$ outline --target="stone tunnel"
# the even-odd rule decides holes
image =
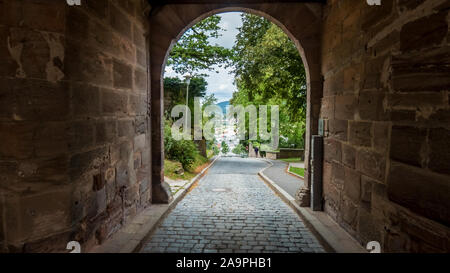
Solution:
[[[370,5],[365,0],[291,1],[198,1],[182,0],[160,1],[128,0],[82,0],[80,6],[69,6],[66,1],[42,0],[0,0],[0,252],[64,252],[68,241],[79,241],[86,251],[103,243],[146,208],[170,200],[163,181],[163,93],[161,80],[168,52],[175,41],[194,23],[211,15],[229,11],[243,11],[264,16],[279,25],[297,45],[307,69],[308,86],[306,158],[310,158],[311,135],[318,135],[319,120],[323,121],[324,136],[323,187],[324,211],[363,246],[370,241],[380,241],[383,252],[450,252],[450,0],[382,0],[380,6]],[[306,186],[297,194],[298,204],[309,205],[310,168],[306,159]]]

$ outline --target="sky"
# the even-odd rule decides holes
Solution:
[[[228,73],[232,70],[230,69],[215,67],[215,71],[201,71],[198,73],[203,73],[209,75],[206,79],[208,83],[207,90],[207,95],[214,94],[218,101],[218,102],[229,101],[232,97],[233,92],[238,91],[234,83],[234,75]],[[211,38],[210,40],[212,44],[216,44],[228,48],[232,48],[236,39],[238,32],[238,28],[242,26],[242,21],[240,16],[241,12],[232,12],[228,13],[223,13],[218,15],[222,18],[220,25],[225,31],[221,32],[222,36],[218,38]],[[177,76],[182,78],[182,75],[176,74],[170,66],[167,66],[165,70],[165,77],[173,77]]]

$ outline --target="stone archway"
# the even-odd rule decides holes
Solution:
[[[148,38],[150,55],[151,94],[152,158],[152,197],[153,203],[168,203],[171,197],[167,186],[164,182],[164,174],[163,115],[163,76],[165,64],[168,55],[172,47],[185,31],[201,20],[215,14],[234,11],[240,11],[255,14],[267,18],[282,28],[296,45],[304,63],[307,76],[307,128],[305,154],[306,171],[305,176],[305,187],[297,194],[300,205],[309,206],[310,190],[310,169],[308,164],[310,156],[310,143],[311,135],[317,134],[322,92],[323,80],[321,74],[320,60],[321,52],[321,36],[322,4],[316,3],[291,3],[277,4],[273,3],[247,4],[171,4],[152,7],[150,14],[150,33]]]

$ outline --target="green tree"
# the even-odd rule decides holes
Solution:
[[[221,147],[222,145],[222,149],[221,150],[223,154],[227,154],[229,152],[229,148],[228,144],[224,141],[223,140]]]
[[[277,26],[264,18],[258,16],[247,14],[243,15],[243,25],[240,29],[234,49],[235,54],[233,59],[235,68],[236,81],[239,91],[243,91],[249,101],[253,101],[259,95],[261,100],[265,102],[273,98],[279,98],[286,102],[284,106],[289,114],[291,119],[297,121],[304,120],[306,115],[306,75],[303,63],[300,55],[295,45],[283,31]]]
[[[220,31],[224,30],[219,26],[222,17],[215,15],[207,18],[201,21],[188,30],[180,39],[171,51],[166,65],[172,66],[175,72],[182,74],[198,72],[200,70],[212,70],[215,64],[221,66],[228,63],[233,55],[231,50],[215,44],[211,44],[210,38],[217,38],[221,36]]]
[[[234,56],[233,60],[238,92],[234,93],[231,101],[232,105],[280,105],[280,147],[304,147],[303,134],[305,129],[306,111],[306,73],[299,52],[295,45],[280,28],[262,17],[245,14],[242,16],[243,22],[234,47]],[[268,128],[270,128],[270,119],[268,119]]]
[[[232,151],[233,153],[238,155],[243,154],[247,152],[244,146],[245,145],[240,144],[239,145],[235,147]]]
[[[187,85],[185,81],[177,77],[168,77],[164,79],[164,84],[165,110],[166,116],[169,117],[170,116],[170,112],[175,105],[186,105],[186,99]],[[189,87],[189,106],[193,111],[194,97],[203,97],[206,95],[207,87],[208,83],[204,77],[192,77]]]

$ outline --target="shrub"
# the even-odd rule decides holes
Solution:
[[[246,148],[241,144],[239,144],[239,145],[235,147],[232,151],[233,153],[238,155],[242,154],[247,153]]]
[[[223,154],[227,154],[229,152],[229,148],[228,144],[227,144],[224,142],[222,142],[222,150],[221,150]]]
[[[181,163],[184,169],[190,168],[195,161],[198,154],[197,148],[195,144],[192,140],[182,140],[176,141],[178,140],[173,139],[171,132],[171,123],[167,120],[165,124],[164,137],[164,143],[165,155],[167,159],[177,161]]]

